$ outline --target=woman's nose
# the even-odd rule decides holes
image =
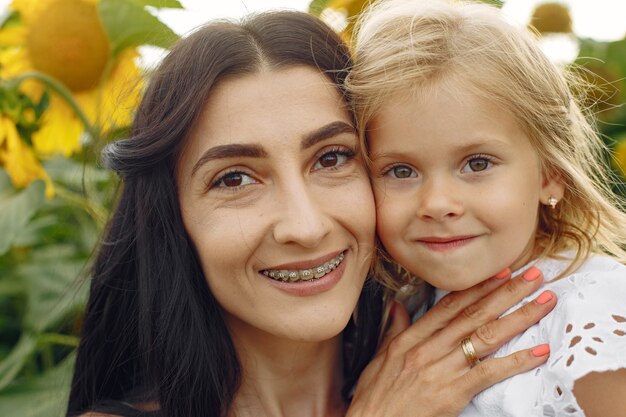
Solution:
[[[277,242],[282,244],[295,243],[308,248],[316,247],[330,233],[332,226],[332,220],[325,209],[328,205],[324,203],[324,195],[317,195],[303,182],[291,184],[280,194],[279,203],[280,208],[277,213],[277,220],[273,232],[274,238]]]
[[[425,181],[418,195],[418,205],[417,216],[425,220],[429,220],[441,222],[447,219],[452,219],[461,216],[464,212],[464,207],[463,200],[460,194],[460,190],[452,184],[452,181],[443,181]]]

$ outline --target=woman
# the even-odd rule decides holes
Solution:
[[[502,321],[490,322],[540,283],[496,278],[485,285],[452,296],[407,330],[406,312],[397,306],[386,340],[355,388],[355,383],[377,348],[383,304],[380,287],[366,278],[374,248],[374,207],[369,181],[361,161],[352,117],[341,86],[351,63],[349,53],[339,37],[319,21],[303,13],[282,12],[256,16],[241,24],[212,23],[178,43],[156,71],[137,113],[132,138],[110,145],[105,152],[106,163],[123,177],[124,187],[97,256],[68,409],[69,417],[90,411],[114,415],[204,416],[287,415],[440,415],[459,411],[477,391],[515,373],[530,369],[543,361],[524,351],[504,359],[488,360],[470,370],[458,341],[480,328],[474,339],[477,355],[484,356],[547,313],[555,304],[530,305]],[[440,391],[437,398],[419,389],[425,380]],[[478,302],[485,294],[504,284],[505,288]]]

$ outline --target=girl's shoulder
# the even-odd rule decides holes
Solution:
[[[569,261],[551,259],[538,262],[537,266],[543,271],[546,281],[541,290],[548,289],[556,293],[559,298],[559,306],[556,310],[562,310],[562,314],[570,314],[585,313],[578,310],[583,306],[589,308],[596,306],[601,307],[605,310],[614,305],[619,311],[626,310],[626,305],[623,301],[626,294],[626,266],[607,256],[594,255],[588,259],[574,272],[559,279],[555,279],[569,265]]]
[[[593,256],[582,265],[576,272],[559,280],[547,282],[543,288],[553,291],[558,297],[557,305],[547,318],[538,323],[540,332],[550,342],[552,352],[547,367],[569,385],[590,372],[600,372],[614,370],[626,367],[626,304],[626,267],[611,258],[602,256]]]

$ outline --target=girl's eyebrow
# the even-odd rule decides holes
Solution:
[[[497,137],[486,136],[482,136],[477,138],[472,139],[468,139],[465,143],[460,144],[454,148],[455,150],[461,152],[468,152],[473,150],[473,149],[485,146],[490,146],[507,147],[512,144],[507,141]]]
[[[226,145],[221,145],[213,147],[204,152],[200,158],[194,165],[192,169],[191,176],[195,174],[201,166],[213,160],[220,159],[241,157],[258,158],[267,157],[267,153],[263,147],[259,144],[230,144]],[[305,135],[301,142],[301,149],[307,149],[324,140],[338,135],[344,133],[356,134],[356,129],[351,125],[342,121],[334,121],[319,128]]]

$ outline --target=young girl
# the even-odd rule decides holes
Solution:
[[[586,120],[560,71],[543,55],[532,35],[507,23],[496,8],[487,5],[433,0],[389,0],[376,4],[363,19],[356,42],[356,67],[347,80],[354,99],[364,145],[368,152],[377,206],[378,233],[385,251],[409,273],[435,286],[434,303],[447,292],[462,290],[495,275],[508,266],[532,281],[540,268],[546,276],[546,285],[521,304],[534,299],[543,304],[558,295],[560,302],[551,314],[495,352],[499,358],[524,346],[549,343],[551,358],[540,369],[520,375],[479,393],[462,416],[626,416],[626,251],[626,216],[610,190],[610,179],[601,156],[605,153],[601,139]],[[480,362],[469,337],[461,345],[470,367]],[[490,339],[488,330],[477,337]]]

